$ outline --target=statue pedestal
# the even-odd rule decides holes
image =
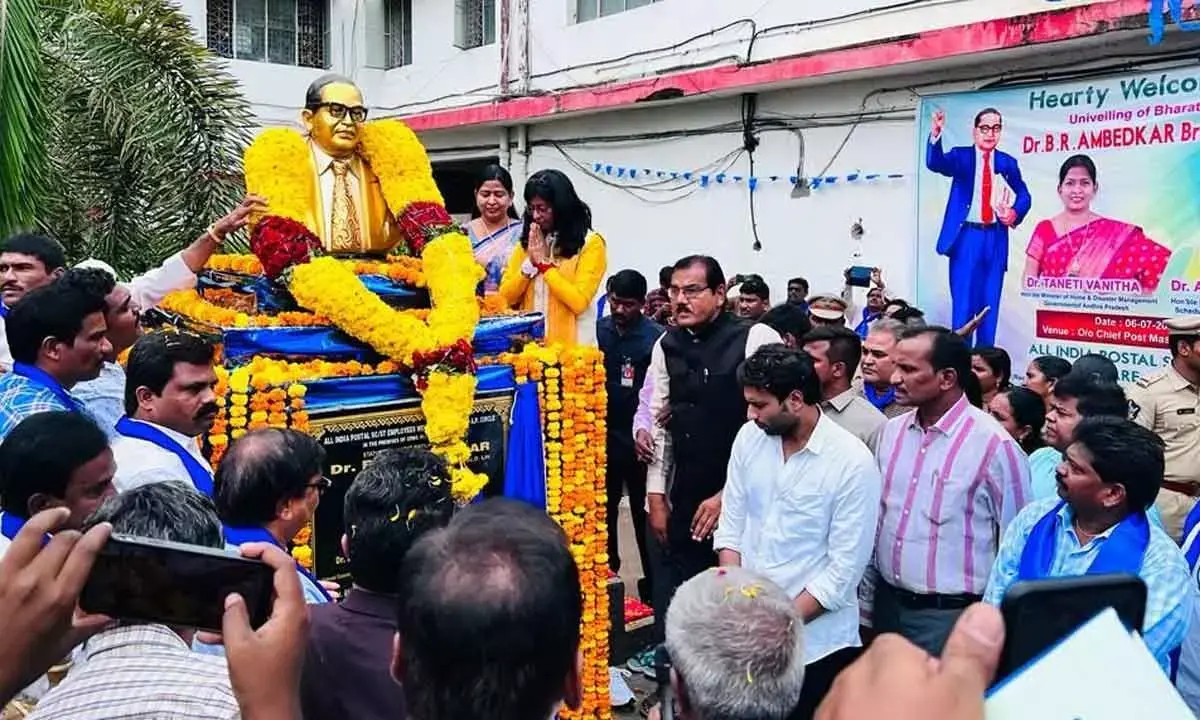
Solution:
[[[343,579],[347,574],[346,560],[341,555],[341,537],[344,533],[343,504],[345,492],[357,474],[374,455],[384,450],[399,448],[428,448],[424,415],[416,398],[367,408],[348,407],[315,412],[311,416],[311,432],[328,451],[325,474],[332,482],[331,488],[325,492],[317,509],[311,543],[314,555],[314,573],[317,577]],[[477,394],[467,439],[473,453],[469,465],[472,470],[486,474],[490,480],[482,495],[486,497],[502,495],[504,486],[505,453],[514,394],[510,391],[488,391]]]

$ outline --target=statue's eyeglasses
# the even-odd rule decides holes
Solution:
[[[357,123],[365,122],[368,114],[368,108],[361,106],[350,107],[340,103],[328,102],[330,103],[320,103],[309,108],[311,110],[316,110],[322,107],[326,108],[334,119],[341,120],[348,114],[353,121]]]

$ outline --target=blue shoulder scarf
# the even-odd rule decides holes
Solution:
[[[14,374],[25,378],[32,383],[40,386],[52,393],[67,409],[78,413],[83,410],[82,406],[57,380],[41,369],[29,364],[14,361],[12,369]]]
[[[867,400],[877,409],[882,411],[895,401],[896,393],[896,389],[889,386],[888,390],[880,395],[872,385],[863,383],[863,393]]]
[[[123,416],[116,424],[115,429],[122,436],[145,441],[173,454],[181,461],[197,491],[209,497],[213,497],[213,475],[203,464],[176,441],[158,428],[152,425]]]
[[[225,526],[224,531],[226,542],[231,545],[240,546],[247,543],[270,543],[286,552],[289,550],[264,528],[258,527],[239,527]],[[314,576],[297,562],[296,566],[298,571],[309,580],[313,587],[317,588],[328,603],[333,601],[327,590],[320,584]]]
[[[1122,573],[1135,575],[1139,573],[1149,543],[1150,527],[1145,511],[1132,513],[1117,526],[1103,543],[1096,557],[1086,571],[1087,575]],[[1061,508],[1066,504],[1063,500],[1039,520],[1029,535],[1020,560],[1018,580],[1034,580],[1049,577],[1054,562]]]

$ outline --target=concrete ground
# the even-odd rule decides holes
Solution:
[[[640,558],[636,541],[628,497],[624,497],[621,502],[618,527],[619,550],[621,561],[621,569],[619,573],[624,584],[628,596],[637,596],[638,581],[643,575]]]
[[[637,597],[638,580],[642,577],[642,569],[632,522],[632,518],[627,496],[621,502],[618,524],[618,536],[621,565],[620,574],[626,593],[632,596]],[[627,718],[631,719],[640,717],[638,709],[642,699],[655,692],[655,685],[652,680],[640,674],[634,673],[625,678],[637,699],[632,705],[614,709],[614,715],[619,718]]]

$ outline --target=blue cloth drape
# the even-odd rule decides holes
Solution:
[[[536,384],[528,382],[517,386],[510,429],[505,472],[504,497],[525,501],[541,509],[546,508],[544,448]]]
[[[1109,536],[1087,570],[1086,575],[1117,573],[1138,575],[1149,543],[1150,527],[1145,512],[1134,512],[1123,520]],[[1039,520],[1030,533],[1021,556],[1018,579],[1024,581],[1049,577],[1056,555],[1056,543],[1059,535],[1060,511],[1064,505],[1064,500]]]
[[[224,351],[226,359],[234,362],[247,361],[256,355],[320,358],[333,361],[346,360],[375,361],[379,357],[372,350],[338,330],[328,327],[285,327],[281,328],[252,328],[230,329],[224,331]],[[510,350],[513,335],[529,335],[536,339],[544,337],[544,316],[538,313],[524,315],[482,319],[473,338],[473,346],[477,355],[493,354]]]
[[[395,374],[378,376],[324,379],[306,383],[305,407],[310,412],[339,409],[351,407],[363,407],[417,398],[418,394],[408,375]],[[512,367],[507,365],[481,366],[477,373],[477,392],[482,392],[514,389],[516,383]]]

